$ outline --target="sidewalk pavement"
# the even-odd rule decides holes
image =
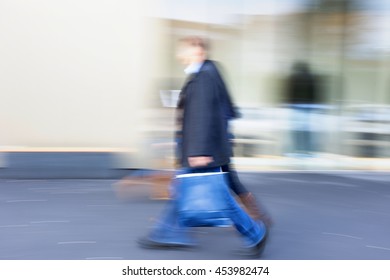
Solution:
[[[149,160],[149,164],[144,162],[141,163],[138,155],[134,153],[124,153],[120,151],[101,150],[81,151],[83,150],[69,151],[45,150],[33,151],[28,150],[8,152],[0,151],[0,178],[25,179],[116,179],[121,178],[130,172],[129,170],[139,169],[144,170],[174,170],[173,157]],[[235,157],[232,161],[237,170],[245,172],[278,171],[372,171],[390,172],[390,158],[361,158],[322,153],[309,157],[258,156],[254,157]]]
[[[233,159],[233,163],[238,171],[320,171],[382,171],[386,172],[390,171],[390,158],[361,158],[330,154],[321,154],[314,157],[298,158],[288,157],[266,156],[249,158],[237,157]]]

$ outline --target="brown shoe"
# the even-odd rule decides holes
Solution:
[[[247,210],[250,216],[254,219],[263,221],[266,225],[268,227],[272,226],[273,222],[271,218],[266,212],[265,210],[261,208],[259,204],[257,202],[254,196],[251,192],[247,192],[249,193],[244,193],[239,195],[239,197],[241,201]]]
[[[153,175],[152,175],[151,179],[152,185],[152,190],[151,199],[154,200],[167,200],[171,198],[170,191],[169,193],[169,188],[171,184],[172,178],[172,174],[165,172],[166,173],[162,173],[164,172]]]

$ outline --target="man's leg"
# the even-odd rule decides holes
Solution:
[[[151,240],[158,243],[170,245],[187,246],[193,246],[197,243],[192,239],[189,228],[181,226],[178,221],[177,211],[176,206],[176,201],[171,199],[166,207],[161,217],[154,226],[148,237]]]
[[[261,204],[257,202],[255,197],[241,182],[238,176],[237,171],[233,169],[230,165],[222,166],[222,171],[227,172],[228,178],[229,186],[232,190],[240,199],[240,200],[248,211],[251,217],[257,220],[261,220],[268,226],[272,226],[272,220],[265,209]]]
[[[248,247],[252,247],[259,243],[265,237],[266,233],[266,228],[265,224],[261,221],[256,221],[251,218],[238,204],[231,195],[232,194],[228,193],[225,198],[229,206],[229,216],[237,230],[241,233],[245,240],[245,245]]]
[[[238,175],[236,171],[229,165],[222,166],[222,172],[227,172],[228,176],[229,186],[235,194],[239,195],[244,194],[249,192],[241,182],[238,177]]]
[[[140,245],[145,248],[156,248],[179,247],[188,247],[195,246],[196,243],[191,236],[189,228],[181,225],[178,221],[177,206],[177,202],[175,198],[175,192],[174,179],[171,186],[172,198],[167,204],[162,214],[146,238],[143,238],[138,241]],[[182,173],[179,170],[178,174]]]

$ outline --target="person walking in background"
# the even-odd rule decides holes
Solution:
[[[292,68],[292,72],[288,78],[286,87],[285,100],[292,113],[290,120],[291,128],[291,144],[287,149],[289,155],[301,157],[302,156],[312,156],[314,152],[318,150],[317,141],[314,136],[313,114],[321,102],[320,97],[318,78],[312,73],[308,64],[300,61],[295,63]]]
[[[180,173],[213,172],[219,169],[232,175],[229,167],[232,148],[228,131],[228,120],[236,116],[232,103],[222,79],[214,62],[207,59],[207,45],[204,39],[197,37],[188,37],[181,41],[178,58],[186,67],[185,72],[188,78],[182,90],[177,111],[177,119],[178,131],[176,135],[178,164],[180,168]],[[184,247],[190,247],[196,244],[190,235],[189,229],[180,224],[178,220],[174,189],[173,184],[173,196],[161,218],[147,237],[140,239],[139,243],[142,247],[154,249]],[[261,220],[253,220],[238,204],[230,194],[227,202],[229,206],[229,217],[234,225],[245,241],[245,247],[237,252],[243,255],[257,257],[263,252],[267,235],[267,225]]]

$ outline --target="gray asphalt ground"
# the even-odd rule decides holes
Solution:
[[[241,246],[241,239],[233,228],[194,228],[194,235],[199,239],[200,247],[189,251],[143,250],[136,245],[137,238],[146,234],[167,201],[153,201],[148,198],[150,189],[146,186],[136,187],[124,196],[119,197],[117,189],[113,188],[114,180],[0,180],[0,260],[68,260],[101,259],[105,260],[184,259],[239,259],[231,252]],[[271,172],[240,174],[243,182],[255,193],[271,214],[275,223],[271,230],[270,239],[262,258],[280,260],[324,260],[357,259],[390,260],[390,173],[349,172],[331,173],[288,173]]]

